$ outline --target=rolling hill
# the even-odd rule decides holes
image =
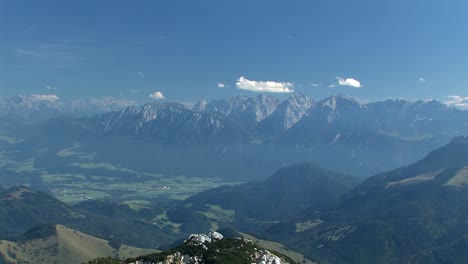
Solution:
[[[112,247],[107,240],[94,237],[70,228],[60,225],[48,225],[35,228],[28,232],[28,239],[20,242],[1,240],[0,247],[0,255],[9,263],[71,263],[79,264],[100,257],[108,257],[125,259],[151,253],[156,253],[157,250],[134,248],[126,245],[122,245],[117,249]],[[48,228],[48,232],[43,231]]]
[[[233,210],[236,217],[240,219],[245,218],[267,221],[275,221],[287,219],[314,205],[334,200],[357,184],[358,180],[352,176],[329,171],[309,163],[303,163],[286,167],[279,170],[266,180],[256,181],[234,186],[225,186],[205,191],[195,195],[187,199],[183,202],[183,207],[191,207],[197,210],[207,209],[207,205],[214,205],[226,210]]]
[[[99,203],[100,211],[84,204],[72,206],[66,204],[45,193],[22,186],[7,189],[0,193],[0,236],[8,239],[20,236],[25,232],[37,226],[47,224],[59,224],[73,228],[94,236],[109,240],[115,248],[122,243],[147,248],[158,248],[175,241],[178,234],[169,229],[162,228],[153,224],[153,214],[157,214],[158,210],[154,211],[149,209],[138,211],[129,209],[127,205],[118,205],[110,203]],[[120,214],[117,218],[115,213]]]

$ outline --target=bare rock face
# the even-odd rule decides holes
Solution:
[[[287,264],[286,262],[277,256],[271,253],[267,250],[260,250],[251,255],[251,259],[252,263],[261,264]]]
[[[195,245],[202,245],[206,243],[211,243],[212,241],[212,239],[208,236],[204,234],[191,234],[188,239],[188,242]]]
[[[165,260],[161,262],[153,262],[137,261],[129,264],[202,264],[203,262],[201,258],[197,256],[194,256],[184,255],[179,252],[175,253],[167,256]]]
[[[218,232],[209,232],[208,237],[210,237],[213,241],[216,240],[221,240],[223,239],[223,235]]]
[[[200,257],[194,256],[183,255],[179,252],[174,253],[174,254],[167,256],[166,260],[157,264],[199,264],[203,263]]]
[[[208,235],[202,234],[191,234],[188,239],[187,242],[193,245],[201,246],[205,244],[205,243],[209,243],[208,244],[214,241],[218,241],[223,239],[223,235],[217,232],[209,232]]]

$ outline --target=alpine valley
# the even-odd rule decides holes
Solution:
[[[34,95],[0,99],[0,263],[84,263],[134,263],[138,262],[188,263],[466,263],[468,236],[468,138],[468,112],[436,101],[419,101],[391,100],[367,103],[342,95],[316,100],[300,93],[281,99],[264,94],[256,96],[239,96],[192,104],[172,102],[153,102],[145,104],[111,98],[64,103],[56,98]]]

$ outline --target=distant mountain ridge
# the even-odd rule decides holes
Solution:
[[[139,107],[130,107],[118,112],[109,113],[98,116],[94,121],[99,125],[94,129],[108,135],[130,136],[140,139],[151,140],[165,146],[198,146],[206,151],[228,153],[241,151],[242,155],[257,156],[261,153],[275,154],[283,153],[283,157],[288,156],[282,166],[301,161],[312,161],[326,168],[335,169],[333,157],[342,160],[343,171],[351,171],[357,175],[364,171],[368,174],[414,162],[429,151],[448,142],[454,136],[468,134],[468,112],[449,107],[437,101],[421,101],[413,102],[398,100],[364,104],[353,98],[342,96],[333,96],[320,101],[315,101],[303,94],[295,94],[281,102],[273,96],[263,95],[252,97],[240,96],[200,103],[191,108],[175,103],[155,102]]]
[[[199,103],[193,108],[196,111],[211,113],[218,113],[224,116],[229,116],[230,118],[242,120],[246,123],[254,124],[266,118],[274,112],[280,103],[280,100],[272,96],[262,94],[254,97],[242,96],[238,96],[215,100],[208,103]]]
[[[211,116],[212,120],[229,121],[238,125],[249,132],[254,131],[254,135],[260,134],[268,138],[276,138],[276,134],[285,134],[282,132],[298,130],[302,127],[331,128],[338,132],[367,133],[413,141],[421,140],[439,135],[448,136],[453,136],[459,133],[468,131],[468,112],[453,108],[434,100],[413,102],[402,100],[389,100],[382,102],[364,104],[351,97],[339,95],[316,101],[302,94],[295,94],[282,102],[275,97],[263,94],[255,97],[239,96],[205,102],[200,102],[191,108],[175,103],[163,103],[153,102],[140,107],[132,107],[113,114],[107,114],[99,119],[110,118],[116,124],[118,120],[123,124],[127,122],[137,122],[141,125],[146,122],[157,120],[159,118],[154,114],[160,112],[163,108],[172,110],[174,116],[178,114],[185,115],[190,112],[202,113]],[[128,116],[130,112],[146,114],[146,119],[141,120],[137,115],[133,119]],[[168,116],[160,115],[161,119]],[[110,127],[106,127],[107,132]],[[337,138],[335,142],[341,140]]]
[[[96,121],[98,131],[111,134],[125,134],[162,141],[165,144],[183,144],[192,143],[205,144],[219,140],[227,139],[234,140],[242,140],[242,138],[235,138],[236,133],[242,137],[242,131],[236,131],[236,127],[232,126],[229,121],[218,116],[209,114],[204,112],[198,112],[187,109],[184,105],[176,103],[158,103],[154,102],[140,107],[128,107],[119,112],[108,113],[97,117]]]
[[[137,103],[133,101],[108,97],[100,99],[76,99],[68,103],[61,102],[57,96],[53,95],[17,95],[10,98],[4,99],[0,98],[0,117],[16,118],[29,121],[45,120],[51,118],[62,115],[81,116],[91,116],[101,114],[107,112],[117,111],[129,106],[136,105]]]
[[[468,112],[453,108],[436,101],[418,101],[392,100],[365,104],[354,98],[340,95],[316,101],[303,94],[295,94],[282,101],[272,96],[262,94],[255,97],[239,96],[199,103],[191,107],[180,103],[164,102],[154,102],[139,106],[130,106],[90,117],[54,119],[18,132],[28,131],[28,135],[8,135],[12,137],[24,139],[22,146],[42,144],[42,149],[52,145],[66,149],[75,142],[82,142],[86,150],[100,155],[102,159],[125,164],[134,169],[164,170],[160,172],[213,177],[223,171],[223,178],[238,178],[244,174],[249,181],[255,177],[265,178],[281,167],[300,162],[313,162],[324,168],[356,175],[367,176],[416,161],[432,150],[449,142],[453,137],[468,134]],[[124,157],[121,149],[134,155]],[[4,124],[14,125],[10,120]]]
[[[272,134],[288,130],[299,122],[307,123],[320,121],[342,126],[350,126],[354,129],[361,130],[365,128],[374,132],[392,136],[396,136],[416,139],[434,134],[433,128],[439,133],[453,133],[454,129],[466,131],[467,123],[467,111],[456,109],[434,100],[428,101],[422,101],[390,100],[365,104],[352,97],[341,95],[333,96],[317,101],[299,92],[282,101],[273,96],[261,94],[257,96],[246,96],[242,95],[209,101],[200,101],[192,107],[176,103],[147,103],[140,107],[136,102],[122,99],[109,98],[76,100],[66,103],[61,102],[54,95],[31,95],[27,96],[19,95],[6,99],[0,99],[0,116],[8,116],[27,117],[40,116],[44,118],[60,115],[83,116],[90,116],[113,112],[119,112],[123,109],[129,107],[133,110],[122,110],[126,112],[133,111],[147,112],[152,107],[159,108],[163,105],[168,105],[181,109],[204,113],[232,120],[238,124],[252,126],[268,134]]]

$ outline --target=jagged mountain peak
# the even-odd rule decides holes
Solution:
[[[310,97],[305,94],[301,92],[297,92],[297,93],[290,94],[292,95],[288,98],[290,99],[294,99],[293,98],[297,100],[300,99],[298,100],[303,99],[310,99]]]
[[[411,104],[411,108],[426,111],[461,111],[456,108],[451,107],[439,101],[435,100],[419,100]]]
[[[120,110],[130,106],[136,106],[139,104],[135,101],[110,97],[105,97],[101,99],[76,99],[72,101],[68,104],[63,107],[63,111],[69,114],[81,116],[90,116],[102,113],[109,112],[120,111]]]
[[[332,96],[319,101],[319,105],[323,106],[321,107],[323,108],[327,107],[335,111],[338,107],[342,106],[347,107],[355,106],[360,107],[366,106],[357,99],[353,97],[340,94],[341,95]]]
[[[49,102],[53,102],[58,100],[58,97],[54,95],[40,95],[33,94],[29,95],[16,95],[7,100],[8,101],[12,103],[18,104],[22,104],[36,102],[42,102],[44,101]]]
[[[227,117],[243,120],[243,123],[251,125],[264,119],[270,115],[280,103],[279,99],[273,96],[262,94],[252,97],[240,95],[223,99],[214,100],[204,105],[198,104],[197,109],[205,109],[204,111],[211,113],[218,113]]]
[[[179,103],[161,102],[154,102],[138,107],[128,107],[119,112],[108,113],[99,116],[94,120],[98,126],[100,131],[107,134],[128,135],[135,136],[142,138],[150,138],[164,144],[207,144],[217,142],[233,141],[240,140],[242,143],[244,139],[244,133],[235,126],[231,125],[224,117],[220,116],[216,113],[202,112],[192,110]]]
[[[184,105],[180,103],[174,102],[152,102],[142,105],[144,106],[130,106],[125,108],[120,111],[119,118],[123,118],[126,116],[130,115],[134,118],[141,119],[140,121],[145,122],[156,119],[158,115],[164,112],[167,113],[171,112],[174,114],[180,114],[184,112],[194,112],[189,109]],[[105,115],[103,116],[113,116],[112,112],[111,114]]]
[[[301,93],[297,93],[292,95],[287,99],[279,104],[273,113],[264,120],[259,126],[263,129],[273,129],[275,133],[279,133],[286,130],[290,128],[298,122],[302,117],[306,115],[310,108],[314,106],[314,101],[307,96]]]
[[[294,93],[287,99],[282,102],[281,103],[280,105],[286,104],[291,105],[297,107],[305,108],[309,108],[314,104],[314,100],[308,96],[302,93]]]
[[[128,100],[108,97],[100,99],[76,99],[70,102],[60,101],[58,97],[52,94],[46,95],[39,95],[34,94],[30,95],[17,95],[7,99],[0,99],[0,116],[11,117],[29,123],[34,123],[39,122],[59,116],[64,115],[77,117],[92,116],[107,112],[118,111],[126,107],[137,105],[137,102]]]
[[[30,116],[34,114],[39,115],[44,115],[56,113],[61,111],[61,105],[57,102],[58,98],[54,95],[17,95],[8,99],[0,100],[0,115],[26,116]]]
[[[206,110],[206,107],[208,103],[206,100],[203,99],[199,101],[194,105],[193,110],[195,111],[202,112]]]

